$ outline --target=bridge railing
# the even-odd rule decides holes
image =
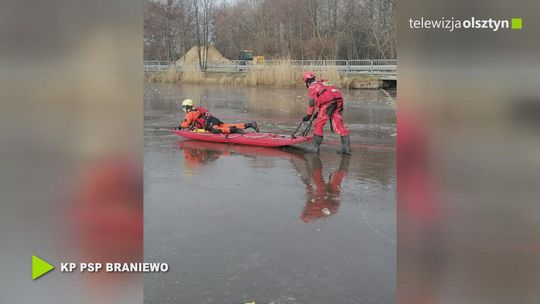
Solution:
[[[151,72],[164,71],[168,70],[175,65],[175,62],[168,61],[148,60],[144,62],[144,71],[147,72]]]
[[[218,61],[210,60],[202,62],[202,66],[206,67],[206,71],[213,72],[245,72],[251,70],[258,70],[263,69],[269,66],[277,66],[281,65],[298,67],[302,70],[316,70],[328,68],[336,68],[339,73],[346,74],[352,74],[395,75],[397,71],[397,60],[393,59],[385,60],[375,60],[364,59],[360,60],[289,60],[285,61],[281,60],[266,60],[261,63],[255,64],[251,61],[235,60],[220,60]],[[144,72],[166,71],[172,69],[179,70],[191,69],[200,70],[199,62],[184,64],[177,62],[161,61],[144,61]]]

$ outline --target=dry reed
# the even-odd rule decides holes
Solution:
[[[255,87],[261,86],[268,87],[285,88],[300,87],[304,86],[302,79],[302,73],[307,70],[292,64],[291,60],[284,59],[270,65],[263,64],[263,65],[252,67],[246,73],[235,73],[201,72],[197,66],[185,66],[181,69],[172,68],[168,71],[148,73],[147,80],[155,82],[163,82],[201,84],[213,84]],[[310,70],[316,74],[318,79],[323,79],[328,81],[340,88],[348,88],[355,79],[348,77],[342,77],[335,66],[324,66],[314,68]]]

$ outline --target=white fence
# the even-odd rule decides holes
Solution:
[[[397,69],[397,60],[394,59],[390,60],[290,60],[291,66],[297,66],[304,70],[315,70],[331,67],[335,67],[341,74],[360,74],[383,75],[396,75]],[[206,66],[206,71],[211,72],[244,72],[256,69],[263,69],[269,66],[283,64],[283,61],[273,60],[265,60],[264,63],[254,64],[250,61],[232,60],[228,61],[207,61],[202,64]],[[176,64],[175,62],[163,61],[144,61],[144,71],[149,72],[166,71],[172,69],[180,71],[184,69],[199,69],[199,63],[187,64]]]

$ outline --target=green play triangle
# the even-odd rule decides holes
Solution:
[[[54,269],[54,266],[45,261],[38,257],[33,255],[32,258],[32,279],[34,280]]]

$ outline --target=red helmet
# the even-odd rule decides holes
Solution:
[[[303,82],[305,82],[309,79],[315,79],[316,77],[314,73],[312,72],[304,72],[303,77]]]

